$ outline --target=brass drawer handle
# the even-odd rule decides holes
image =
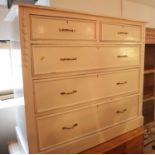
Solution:
[[[119,55],[116,57],[121,58],[127,58],[129,56],[127,55]]]
[[[78,124],[76,123],[74,124],[72,125],[74,126],[68,127],[62,127],[62,130],[69,130],[74,128],[78,126]]]
[[[62,92],[59,94],[64,95],[71,95],[77,93],[77,90],[73,90],[72,92]]]
[[[127,109],[123,109],[122,111],[119,110],[115,112],[118,114],[121,114],[127,111]]]
[[[117,85],[122,85],[127,84],[127,81],[123,81],[125,82],[118,82]]]
[[[59,32],[75,32],[75,29],[68,29],[63,28],[59,29]]]
[[[128,32],[118,32],[119,35],[128,35]]]
[[[75,57],[73,58],[60,58],[60,61],[74,61],[78,59]]]

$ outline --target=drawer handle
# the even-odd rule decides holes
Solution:
[[[127,81],[123,81],[125,82],[118,82],[117,85],[122,85],[127,84]]]
[[[128,32],[118,32],[119,35],[128,35]]]
[[[77,93],[77,90],[73,90],[72,92],[62,92],[59,94],[64,95],[71,95]]]
[[[127,58],[129,56],[127,55],[119,55],[116,57],[121,58]]]
[[[72,125],[74,126],[68,127],[62,127],[62,130],[69,130],[74,128],[78,126],[78,124],[76,123],[74,124]]]
[[[69,29],[61,28],[63,29],[59,29],[59,32],[75,32],[75,29]]]
[[[74,61],[78,59],[75,57],[73,58],[60,58],[60,61]]]
[[[119,110],[115,112],[118,114],[121,114],[127,111],[127,109],[123,109],[122,111]]]

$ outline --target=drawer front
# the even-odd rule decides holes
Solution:
[[[65,140],[70,140],[74,138],[78,137],[96,130],[98,128],[97,125],[97,112],[95,107],[89,107],[91,108],[81,109],[77,111],[69,112],[64,114],[60,114],[60,115],[42,118],[37,120],[38,128],[39,141],[40,149],[42,149],[49,146],[60,143],[67,141]]]
[[[88,101],[106,97],[137,90],[139,89],[139,73],[138,68],[134,70],[116,72],[109,74],[103,75],[85,76],[75,78],[71,78],[58,80],[36,80],[34,84],[35,94],[35,103],[37,112],[41,112],[55,108],[82,103],[84,102],[88,102]]]
[[[104,41],[140,41],[141,39],[141,30],[140,26],[124,25],[118,25],[110,24],[102,23],[102,24],[101,28],[102,26],[101,40]]]
[[[122,100],[113,102],[100,105],[98,109],[99,119],[100,120],[99,123],[101,128],[103,128],[107,126],[115,124],[125,120],[133,118],[137,116],[138,116],[139,102],[139,97],[137,96],[133,96],[131,97],[126,97],[123,99]]]
[[[32,34],[31,38],[34,39],[48,40],[52,39],[65,40],[96,40],[96,23],[95,21],[83,20],[67,19],[63,18],[45,17],[31,15],[31,34]]]
[[[34,75],[41,74],[51,73],[76,71],[85,70],[98,69],[112,67],[121,67],[126,66],[139,65],[140,46],[115,46],[109,47],[111,46],[99,47],[62,47],[54,46],[56,47],[50,46],[34,46],[32,47],[33,55],[33,65]]]

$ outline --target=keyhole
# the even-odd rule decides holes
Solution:
[[[39,59],[42,61],[46,58],[43,56]]]

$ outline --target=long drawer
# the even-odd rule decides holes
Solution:
[[[95,107],[89,107],[91,108],[76,110],[78,111],[68,112],[67,113],[54,116],[45,117],[37,120],[38,128],[39,141],[40,149],[46,148],[47,147],[51,145],[57,144],[74,138],[80,136],[84,134],[88,134],[90,132],[97,130],[98,126],[97,125],[97,112]]]
[[[133,70],[123,71],[110,73],[108,74],[97,74],[86,76],[81,76],[73,78],[69,78],[56,80],[49,79],[45,80],[36,80],[35,79],[34,84],[35,104],[37,112],[41,112],[55,108],[57,108],[65,106],[77,104],[106,97],[115,95],[129,92],[134,91],[139,89],[139,72],[138,68]]]
[[[102,23],[101,26],[102,31],[101,34],[101,40],[104,41],[140,41],[141,39],[141,27],[139,26],[118,24],[117,25],[112,23]]]
[[[34,75],[50,73],[76,71],[85,70],[98,69],[112,67],[119,67],[128,66],[139,65],[140,49],[141,48],[137,45],[133,46],[114,46],[92,47],[76,47],[70,46],[72,47],[61,46],[63,47],[57,46],[37,46],[37,45],[32,47],[33,57],[33,69]]]
[[[75,111],[64,113],[56,115],[51,115],[41,118],[37,119],[38,130],[39,142],[40,149],[45,149],[53,145],[58,144],[72,140],[75,138],[88,134],[99,129],[108,127],[110,125],[115,125],[116,123],[120,123],[121,121],[125,121],[130,119],[135,118],[138,116],[138,96],[131,96],[130,97],[126,97],[126,98],[115,102],[107,103],[103,104],[103,105],[88,107],[84,109],[80,109]]]
[[[62,40],[96,40],[96,21],[86,20],[75,19],[63,18],[48,17],[44,16],[39,16],[31,15],[31,39],[38,40],[51,40],[55,39]]]

